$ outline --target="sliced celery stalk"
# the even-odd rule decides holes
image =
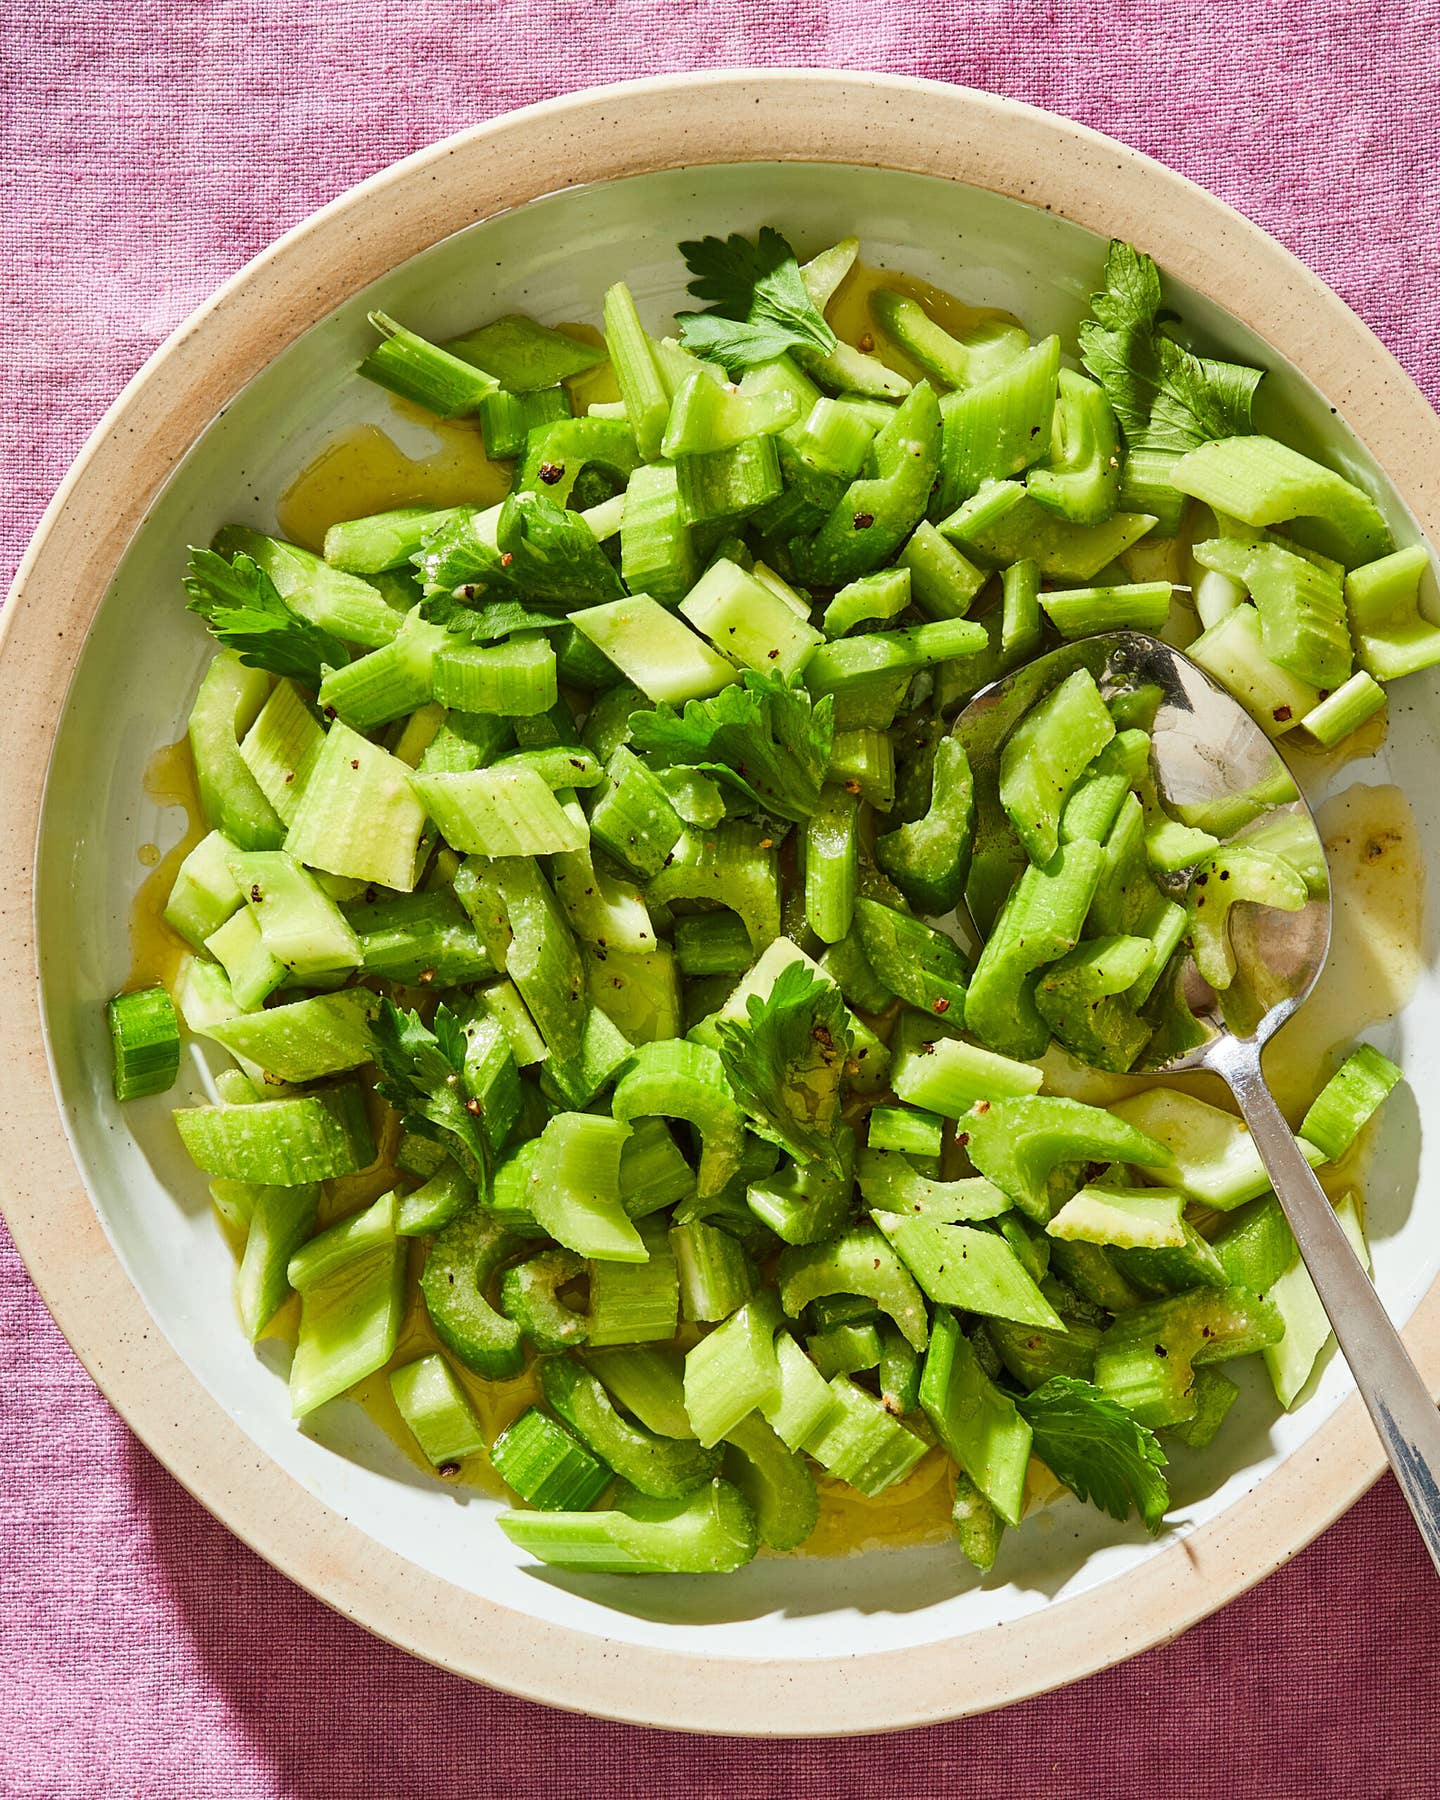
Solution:
[[[263,671],[247,668],[230,652],[214,656],[201,682],[189,719],[188,733],[202,813],[207,824],[237,846],[248,849],[276,848],[285,840],[285,826],[242,758],[239,741],[256,720],[270,691],[270,679]]]
[[[650,1255],[645,1243],[622,1207],[619,1181],[620,1155],[629,1128],[623,1121],[570,1111],[553,1117],[542,1135],[531,1184],[530,1209],[540,1224],[557,1242],[585,1257],[627,1263],[645,1263]]]
[[[463,773],[413,776],[414,791],[446,841],[461,853],[500,857],[528,856],[581,850],[590,836],[582,815],[578,821],[567,813],[542,775],[531,766],[512,763]]]
[[[429,1461],[441,1470],[485,1449],[485,1438],[471,1404],[444,1356],[432,1353],[391,1372],[389,1382],[398,1410]]]
[[[777,1271],[781,1302],[788,1317],[794,1318],[817,1298],[836,1294],[865,1295],[896,1324],[916,1349],[924,1349],[928,1333],[925,1299],[913,1276],[885,1238],[872,1225],[858,1226],[831,1240],[817,1245],[787,1247],[782,1253]]]
[[[805,1449],[828,1473],[872,1498],[904,1479],[927,1452],[926,1441],[890,1415],[883,1403],[842,1375],[829,1382],[833,1407],[806,1442]]]
[[[599,1379],[569,1353],[542,1361],[540,1369],[541,1388],[548,1407],[620,1476],[642,1492],[657,1498],[677,1498],[703,1488],[719,1469],[720,1455],[693,1440],[675,1438],[632,1421],[617,1410]]]
[[[494,376],[431,343],[380,311],[369,313],[369,322],[382,339],[359,366],[358,373],[443,418],[475,414],[485,396],[498,385]]]
[[[247,527],[233,525],[225,527],[216,537],[212,548],[228,558],[240,553],[249,557],[264,571],[291,609],[342,639],[371,648],[390,642],[398,633],[402,617],[388,605],[376,587],[360,577],[328,566],[322,558],[299,546],[268,537]]]
[[[1398,679],[1440,661],[1440,629],[1424,616],[1419,603],[1419,584],[1431,566],[1425,545],[1413,544],[1350,571],[1345,578],[1345,595],[1358,655],[1363,668],[1378,680]]]
[[[615,1509],[598,1512],[516,1512],[499,1514],[498,1524],[515,1545],[554,1566],[581,1571],[638,1574],[699,1574],[731,1572],[752,1559],[759,1541],[754,1512],[734,1486],[716,1479],[685,1499],[658,1501],[618,1494]]]
[[[291,1410],[295,1418],[303,1417],[382,1367],[395,1352],[404,1306],[407,1247],[394,1241],[362,1257],[342,1264],[331,1276],[309,1288],[303,1297],[299,1331],[290,1377]]]
[[[1177,1089],[1154,1087],[1116,1102],[1111,1109],[1114,1116],[1138,1128],[1163,1148],[1165,1160],[1152,1165],[1156,1179],[1217,1210],[1228,1211],[1265,1193],[1272,1184],[1246,1126],[1233,1115]],[[1322,1149],[1302,1137],[1297,1141],[1313,1167],[1327,1160]]]
[[[250,1210],[244,1251],[236,1278],[236,1299],[242,1325],[252,1343],[258,1339],[292,1290],[287,1273],[289,1262],[314,1227],[321,1191],[319,1182],[292,1187],[258,1184],[249,1188]]]
[[[1178,460],[1171,472],[1171,481],[1180,491],[1256,528],[1298,519],[1306,521],[1305,541],[1351,568],[1384,555],[1392,548],[1389,528],[1372,498],[1336,472],[1271,438],[1257,435],[1233,437],[1204,443]]]
[[[1266,1297],[1284,1320],[1284,1336],[1264,1347],[1262,1355],[1278,1400],[1287,1411],[1293,1407],[1306,1386],[1323,1349],[1333,1336],[1330,1322],[1303,1261],[1298,1256],[1272,1284]],[[1368,1272],[1371,1263],[1355,1194],[1347,1193],[1336,1205],[1335,1212],[1357,1257]]]
[[[411,772],[403,763],[337,720],[330,728],[314,764],[284,846],[292,857],[309,867],[409,892],[415,886],[417,853],[426,815],[411,786]]]
[[[328,973],[356,968],[361,960],[361,948],[355,932],[336,905],[306,868],[286,851],[234,852],[230,869],[242,891],[266,949],[291,974],[302,982]]]
[[[725,656],[741,666],[761,670],[776,668],[789,677],[800,671],[824,636],[801,618],[770,587],[733,562],[722,558],[713,563],[681,603],[678,611]]]
[[[114,1093],[119,1101],[160,1093],[172,1086],[178,1072],[180,1045],[179,1021],[168,992],[161,986],[114,996],[107,1005],[107,1021],[112,1044]]]
[[[294,1186],[355,1172],[369,1165],[375,1154],[360,1089],[348,1083],[297,1098],[242,1105],[181,1109],[175,1113],[176,1126],[194,1162],[209,1175],[276,1185]]]
[[[529,1407],[496,1440],[489,1453],[492,1466],[510,1488],[543,1513],[587,1510],[611,1482],[612,1472],[584,1445],[540,1409]]]
[[[240,743],[240,755],[274,810],[287,825],[293,820],[314,763],[323,744],[324,729],[309,704],[292,682],[278,682]]]
[[[775,1405],[779,1396],[779,1373],[774,1344],[780,1313],[772,1293],[747,1302],[703,1338],[686,1354],[684,1378],[685,1408],[698,1441],[707,1447],[715,1444],[757,1408]]]
[[[191,1027],[282,1082],[305,1082],[356,1068],[369,1061],[374,1053],[369,1024],[377,1005],[372,995],[353,990],[334,994],[320,994],[263,1011]]]
[[[1363,1044],[1350,1054],[1311,1104],[1300,1126],[1301,1135],[1321,1151],[1327,1161],[1336,1162],[1345,1154],[1402,1077],[1402,1070],[1372,1046]]]
[[[974,1348],[951,1313],[942,1309],[935,1315],[934,1328],[921,1379],[920,1403],[942,1443],[1007,1524],[1018,1525],[1023,1510],[1025,1481],[1033,1434],[1011,1399],[996,1387],[981,1367]]]
[[[735,665],[712,650],[695,632],[645,594],[574,612],[571,620],[649,699],[679,705],[690,699],[706,698],[738,679]]]

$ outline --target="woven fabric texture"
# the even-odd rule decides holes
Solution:
[[[1435,401],[1440,399],[1440,11],[1438,0],[1199,5],[1195,0],[783,0],[299,0],[14,0],[1,46],[7,250],[0,269],[7,396],[0,423],[5,493],[0,552],[7,577],[65,467],[121,384],[192,307],[268,241],[358,179],[429,141],[518,104],[599,81],[691,67],[797,63],[912,73],[995,90],[1069,114],[1159,158],[1236,205],[1309,262],[1378,332]],[[1423,1800],[1440,1791],[1440,1610],[1426,1558],[1388,1479],[1290,1567],[1177,1643],[1059,1694],[969,1722],[868,1741],[780,1744],[677,1737],[575,1719],[463,1684],[374,1641],[288,1584],[210,1519],[131,1437],[74,1361],[4,1239],[0,1264],[0,1788],[2,1800],[404,1800],[641,1800],[896,1800],[921,1795],[993,1800]]]

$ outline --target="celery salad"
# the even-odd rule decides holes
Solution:
[[[1202,920],[1194,897],[1220,866],[1234,898],[1296,908],[1325,876],[1281,841],[1238,854],[1165,811],[1150,770],[1147,719],[1078,672],[1026,713],[983,780],[950,727],[970,695],[1051,644],[1119,627],[1166,634],[1241,699],[1270,736],[1335,747],[1386,704],[1382,683],[1440,661],[1440,633],[1417,608],[1424,550],[1396,546],[1372,497],[1332,468],[1254,428],[1259,372],[1192,351],[1148,256],[1114,242],[1073,344],[986,314],[956,333],[899,283],[870,295],[870,330],[841,342],[825,313],[858,254],[853,239],[804,262],[773,229],[680,245],[696,306],[653,337],[623,282],[603,296],[604,346],[513,314],[439,345],[381,313],[360,375],[443,419],[472,418],[512,480],[503,504],[400,509],[334,524],[320,554],[236,525],[190,556],[185,593],[218,644],[188,724],[205,834],[179,865],[164,917],[191,949],[172,985],[121,994],[109,1006],[118,1097],[160,1093],[176,1080],[183,1031],[229,1053],[211,1103],[175,1111],[175,1126],[237,1243],[240,1325],[292,1333],[291,1406],[299,1418],[383,1372],[419,1453],[445,1478],[498,1474],[516,1501],[498,1523],[524,1552],[571,1570],[714,1573],[805,1544],[834,1483],[881,1498],[928,1456],[946,1459],[958,1551],[984,1570],[1046,1476],[1110,1515],[1163,1529],[1169,1449],[1208,1444],[1239,1390],[1224,1365],[1259,1354],[1284,1407],[1302,1391],[1329,1330],[1246,1130],[1233,1115],[1156,1082],[1105,1108],[1045,1091],[1056,1056],[1122,1073],[1183,1031],[1185,959],[1223,988],[1232,967],[1220,901]],[[1340,1159],[1400,1074],[1362,1045],[1315,1097],[1301,1129],[1314,1164]],[[575,379],[609,361],[616,397],[575,413]],[[528,1395],[490,1442],[491,1382]],[[1362,1249],[1357,1199],[1338,1204]]]

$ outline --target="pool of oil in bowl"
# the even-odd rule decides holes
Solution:
[[[1286,1114],[1297,1120],[1348,1044],[1365,1029],[1394,1015],[1412,994],[1422,964],[1423,866],[1414,815],[1404,794],[1392,785],[1359,785],[1322,802],[1317,817],[1331,867],[1335,927],[1327,966],[1301,1017],[1280,1033],[1267,1058],[1267,1072]],[[508,490],[509,468],[489,461],[473,421],[442,421],[396,400],[395,413],[432,434],[434,449],[409,457],[381,425],[364,424],[336,437],[293,481],[276,504],[276,526],[291,540],[318,550],[331,523],[403,505],[495,504]],[[800,1555],[848,1555],[870,1548],[944,1542],[949,1536],[953,1484],[945,1457],[933,1451],[901,1482],[873,1500],[821,1474],[818,1526]],[[152,802],[184,812],[185,830],[162,856],[148,843],[139,858],[149,871],[132,903],[129,986],[172,985],[188,946],[163,921],[163,907],[179,863],[204,831],[188,745],[183,739],[158,751],[146,772],[145,791]],[[836,295],[828,314],[839,332],[913,378],[921,374],[903,354],[870,337],[868,295],[882,285],[920,299],[941,324],[957,334],[981,317],[1007,316],[972,307],[924,281],[858,264]],[[413,1247],[407,1311],[394,1358],[352,1393],[376,1425],[420,1467],[432,1472],[393,1403],[387,1371],[439,1348],[418,1290],[418,1245]],[[378,1107],[379,1157],[372,1169],[325,1184],[322,1222],[345,1216],[395,1185],[396,1120]],[[486,1381],[457,1368],[488,1441],[540,1396],[532,1370],[504,1382]],[[1105,1104],[1146,1084],[1143,1078],[1103,1075],[1052,1049],[1047,1061],[1047,1090]],[[1367,1130],[1339,1164],[1320,1172],[1331,1195],[1362,1190],[1370,1137]],[[576,408],[618,397],[607,365],[571,382]],[[450,1479],[496,1495],[508,1493],[482,1454],[464,1460]],[[1318,794],[1343,759],[1333,755],[1292,759],[1306,794]],[[1027,1511],[1047,1505],[1064,1491],[1036,1461],[1027,1484]],[[1174,1078],[1217,1104],[1234,1108],[1219,1079],[1203,1074]],[[299,1307],[293,1295],[264,1334],[294,1342]],[[1345,747],[1348,757],[1378,749],[1384,726],[1378,723]],[[592,326],[562,327],[584,341],[601,341]],[[237,1256],[244,1245],[225,1232]]]

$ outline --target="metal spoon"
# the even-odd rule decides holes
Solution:
[[[1326,857],[1310,811],[1280,753],[1238,702],[1181,652],[1145,633],[1117,632],[1081,640],[1045,655],[974,696],[953,727],[968,750],[978,791],[996,792],[1000,748],[1011,729],[1036,701],[1077,668],[1089,669],[1108,700],[1119,696],[1151,733],[1151,764],[1159,795],[1172,815],[1229,843],[1283,832],[1289,860],[1303,862],[1311,898],[1298,912],[1241,902],[1230,913],[1230,940],[1237,968],[1232,985],[1217,994],[1189,963],[1180,979],[1187,1046],[1139,1069],[1160,1074],[1203,1068],[1219,1073],[1233,1092],[1436,1569],[1440,1571],[1440,1414],[1267,1086],[1261,1067],[1261,1048],[1309,995],[1323,968],[1330,942],[1331,908]]]

